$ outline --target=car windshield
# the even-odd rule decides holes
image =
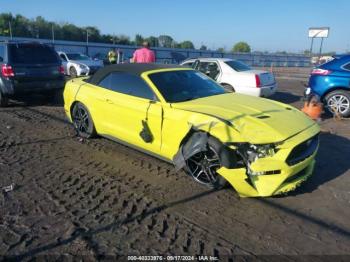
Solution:
[[[230,67],[236,71],[238,71],[238,72],[251,70],[251,68],[247,65],[239,61],[235,60],[230,60],[232,61],[226,61],[225,63],[230,66]]]
[[[69,53],[71,54],[66,54],[69,60],[89,60],[91,59],[87,56],[82,54],[76,53]]]
[[[225,92],[224,88],[203,74],[199,72],[192,70],[180,70],[178,71],[172,71],[156,73],[150,74],[149,77],[156,86],[166,101],[171,103],[188,101],[200,98],[222,94],[226,93]]]

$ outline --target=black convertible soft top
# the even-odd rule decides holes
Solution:
[[[123,64],[109,65],[102,68],[95,73],[88,81],[90,83],[96,85],[107,75],[112,72],[126,72],[131,74],[138,75],[138,76],[145,72],[153,70],[163,69],[174,68],[184,68],[183,66],[166,64],[162,64],[142,63],[131,63],[129,64]]]

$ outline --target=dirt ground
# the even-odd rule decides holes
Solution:
[[[328,117],[320,123],[322,130],[320,147],[316,169],[313,177],[295,191],[286,196],[269,198],[239,198],[232,188],[217,191],[213,191],[195,183],[182,172],[176,173],[171,165],[108,140],[99,138],[87,141],[78,139],[72,127],[66,122],[62,105],[48,105],[42,97],[33,97],[24,102],[15,102],[10,107],[0,109],[0,188],[13,184],[14,190],[0,193],[0,255],[8,258],[30,260],[34,257],[52,260],[68,259],[72,254],[88,261],[126,259],[125,255],[210,255],[225,261],[251,261],[256,258],[266,261],[285,258],[289,261],[304,259],[304,261],[316,260],[349,261],[350,256],[350,158],[350,120],[338,120]],[[278,78],[279,92],[271,98],[300,107],[304,79]],[[316,255],[340,255],[323,257]]]

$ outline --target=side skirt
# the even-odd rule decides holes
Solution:
[[[103,134],[98,134],[101,136],[108,139],[123,145],[151,156],[166,162],[170,164],[174,165],[173,161],[172,160],[159,155],[159,154],[154,153],[145,149],[139,147],[124,141],[112,136]]]

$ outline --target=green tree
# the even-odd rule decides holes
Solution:
[[[245,42],[239,42],[235,44],[232,49],[232,52],[236,52],[249,53],[251,52],[251,48],[250,48],[249,44],[248,44]]]
[[[183,49],[194,49],[194,46],[192,42],[187,40],[188,41],[184,41],[180,43],[179,42],[179,47]]]
[[[203,45],[201,45],[201,47],[199,49],[204,51],[207,50],[207,46]]]
[[[141,46],[144,41],[144,37],[143,39],[142,35],[138,34],[136,34],[135,39],[135,45],[140,46]]]
[[[160,47],[164,47],[169,48],[173,47],[174,41],[172,37],[167,35],[161,35],[158,37],[159,45]]]
[[[216,50],[219,52],[224,53],[225,51],[225,49],[221,47]]]
[[[159,42],[157,37],[153,36],[151,36],[145,39],[148,43],[149,43],[151,47],[157,47],[159,46]]]

